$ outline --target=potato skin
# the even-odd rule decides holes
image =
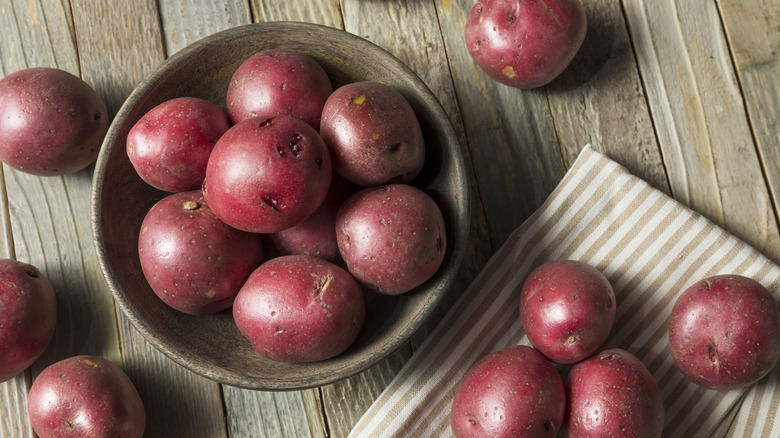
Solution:
[[[205,175],[207,162],[213,148],[217,141],[230,126],[226,114],[217,105],[202,99],[191,97],[180,97],[163,102],[145,114],[131,129],[128,134],[126,147],[128,156],[135,170],[146,183],[160,190],[171,192],[179,192],[200,189]]]
[[[443,261],[447,244],[445,225],[441,212],[434,200],[421,190],[407,184],[390,184],[364,189],[347,199],[337,213],[336,228],[338,247],[349,271],[364,288],[381,294],[396,295],[407,292],[420,285],[433,276]]]
[[[355,340],[365,320],[365,304],[362,292],[354,279],[347,271],[319,257],[303,255],[291,255],[274,258],[266,262],[254,271],[237,296],[233,310],[234,319],[241,333],[250,340],[256,352],[269,359],[284,362],[310,362],[328,359],[345,351]]]
[[[451,411],[451,428],[455,436],[460,438],[499,437],[555,437],[563,420],[565,405],[565,395],[563,382],[556,368],[539,352],[529,346],[512,346],[493,352],[473,365],[461,380],[456,390]]]
[[[465,40],[468,51],[479,67],[495,80],[509,86],[524,89],[540,87],[550,82],[564,70],[575,56],[584,40],[587,28],[587,18],[580,0],[527,1],[515,0],[480,0],[472,7],[465,29]]]
[[[87,355],[80,355],[67,358],[49,366],[34,380],[28,396],[28,411],[34,431],[42,438],[82,437],[105,438],[139,438],[143,436],[146,420],[144,405],[133,383],[121,368],[109,360],[99,357]]]
[[[520,315],[523,325],[532,345],[553,362],[564,364],[575,363],[595,353],[608,337],[615,319],[616,309],[616,301],[614,292],[610,283],[602,273],[588,264],[574,260],[555,260],[543,264],[531,272],[521,288]]]
[[[232,124],[236,124],[248,118],[267,115],[289,115],[303,120],[318,131],[323,108],[326,100],[333,90],[330,80],[323,68],[312,58],[300,52],[286,49],[273,49],[256,53],[244,61],[235,72],[228,87],[227,94],[227,110]]]
[[[290,116],[265,116],[247,119],[232,127],[219,139],[209,158],[203,188],[205,199],[217,216],[230,225],[241,230],[258,233],[274,233],[297,225],[319,208],[328,191],[332,176],[332,168],[329,153],[319,134],[310,126],[301,120]]]
[[[390,86],[370,81],[362,81],[344,85],[333,92],[326,102],[323,109],[320,133],[331,152],[334,170],[349,180],[361,186],[375,186],[392,183],[409,183],[420,171],[425,161],[425,146],[422,130],[411,106],[399,92]]]
[[[639,438],[656,438],[662,436],[664,421],[664,408],[660,390],[649,371],[640,360],[628,351],[617,348],[613,348],[601,352],[572,366],[564,380],[566,391],[566,411],[562,437],[588,437],[621,436]]]
[[[138,246],[140,260],[143,273],[153,291],[168,305],[181,312],[195,315],[213,313],[229,308],[244,282],[255,268],[262,263],[264,254],[261,236],[232,228],[220,220],[212,211],[204,199],[200,190],[172,194],[162,199],[151,208],[142,222]]]
[[[109,121],[107,109],[102,99],[88,84],[70,73],[55,68],[37,67],[18,71],[0,79],[0,160],[17,170],[39,176],[58,176],[74,173],[85,168],[96,159],[103,139],[108,129]]]
[[[777,302],[770,292],[755,280],[739,275],[716,275],[704,279],[690,286],[676,300],[671,314],[669,326],[669,340],[672,357],[678,369],[690,380],[703,387],[724,390],[741,388],[752,384],[764,377],[775,367],[780,357],[780,313]]]
[[[279,255],[294,255],[298,254],[318,256],[340,266],[344,263],[338,248],[336,232],[336,216],[339,208],[350,196],[358,191],[359,187],[351,183],[334,172],[328,193],[319,208],[302,222],[287,229],[266,235],[269,252]]]
[[[36,267],[29,264],[9,259],[0,259],[0,353],[0,383],[9,380],[22,372],[41,356],[53,337],[55,330],[57,315],[56,295],[51,283]]]

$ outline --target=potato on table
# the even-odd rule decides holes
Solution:
[[[555,366],[536,350],[527,346],[511,346],[494,352],[483,358],[470,368],[457,387],[451,410],[451,429],[457,438],[503,437],[556,437],[563,420],[565,405],[565,393],[562,379]]]
[[[73,173],[83,169],[96,160],[104,137],[108,129],[109,122],[107,109],[101,97],[86,83],[71,73],[54,68],[38,67],[18,71],[0,79],[0,160],[17,170],[39,176],[59,176]]]
[[[42,355],[54,335],[57,316],[57,306],[55,292],[51,283],[36,267],[29,264],[9,259],[1,259],[0,264],[0,382],[7,381],[21,373]]]

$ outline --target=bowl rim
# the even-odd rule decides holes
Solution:
[[[382,361],[406,344],[424,324],[439,305],[453,283],[455,274],[462,263],[469,234],[471,210],[471,183],[467,173],[462,145],[449,117],[441,104],[430,89],[414,71],[391,53],[374,43],[342,29],[319,24],[291,21],[272,21],[237,26],[220,31],[193,42],[162,61],[134,87],[113,118],[101,146],[94,168],[91,198],[93,242],[99,265],[114,300],[135,329],[154,347],[176,363],[193,372],[218,383],[247,389],[281,391],[299,390],[323,386],[340,381],[360,373]],[[165,78],[168,70],[179,61],[197,53],[213,42],[229,38],[239,39],[257,33],[292,29],[302,30],[337,32],[351,44],[361,45],[365,51],[380,52],[412,79],[415,91],[424,100],[443,135],[440,141],[444,144],[452,144],[460,152],[448,155],[454,176],[466,186],[464,197],[458,199],[458,209],[463,211],[463,216],[456,217],[459,226],[451,234],[460,243],[452,249],[446,272],[441,284],[441,292],[433,296],[413,326],[381,346],[381,355],[366,355],[349,367],[348,371],[333,374],[325,378],[302,385],[287,385],[280,382],[257,384],[242,379],[224,375],[205,366],[198,366],[183,358],[180,352],[168,345],[143,323],[142,319],[126,294],[122,293],[122,286],[116,282],[115,270],[110,263],[104,244],[105,238],[102,227],[103,214],[101,202],[106,169],[122,126],[138,100]]]

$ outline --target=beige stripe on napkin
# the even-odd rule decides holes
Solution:
[[[778,386],[779,366],[766,378],[747,390],[725,391],[706,390],[686,380],[676,369],[670,357],[666,333],[668,317],[677,295],[698,279],[721,273],[743,274],[758,280],[777,296],[780,285],[780,268],[743,242],[636,177],[615,162],[586,146],[547,201],[510,236],[430,335],[356,425],[349,437],[450,437],[449,416],[454,389],[470,366],[489,353],[509,345],[528,344],[518,317],[519,288],[530,270],[551,259],[577,259],[595,266],[605,274],[614,287],[617,299],[616,323],[604,348],[621,347],[633,353],[649,368],[662,391],[666,413],[665,437],[755,436],[760,437],[780,437],[780,390]]]

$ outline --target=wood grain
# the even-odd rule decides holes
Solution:
[[[58,304],[57,329],[53,340],[41,358],[31,367],[33,379],[46,365],[78,353],[101,355],[116,360],[120,357],[113,301],[104,292],[102,276],[94,258],[89,221],[91,184],[89,170],[63,177],[38,177],[25,174],[4,166],[3,173],[5,195],[2,206],[4,221],[4,244],[7,256],[36,265],[55,287]],[[5,2],[0,9],[0,34],[4,36],[0,51],[3,76],[25,68],[42,66],[59,68],[80,76],[70,9],[60,1]],[[6,419],[0,425],[0,436],[26,437],[33,435],[26,409],[26,397],[30,376],[30,372],[0,385]]]
[[[624,0],[624,8],[639,67],[645,87],[674,197],[776,260],[780,250],[777,222],[759,162],[740,91],[716,6],[712,2],[698,3],[666,0],[654,2]]]
[[[774,0],[759,0],[743,1],[721,0],[719,4],[726,33],[746,104],[750,124],[768,182],[776,217],[780,216],[778,197],[780,197],[780,177],[777,171],[780,167],[780,94],[780,20],[780,9]],[[774,248],[765,250],[766,254],[771,256],[775,262],[780,262],[777,256],[780,249]]]
[[[619,0],[583,2],[588,20],[588,31],[577,55],[562,74],[546,86],[557,135],[567,167],[571,166],[586,143],[628,168],[632,172],[663,192],[670,194],[669,187],[648,107]]]

